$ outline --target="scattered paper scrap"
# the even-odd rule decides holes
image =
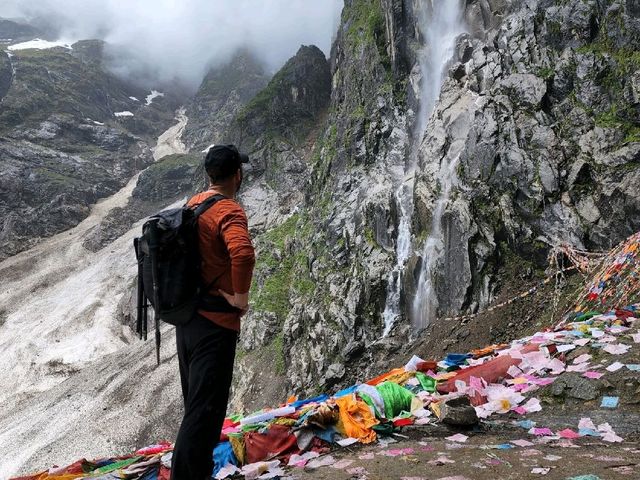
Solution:
[[[331,465],[332,468],[339,469],[341,470],[346,468],[350,466],[355,461],[347,459],[343,459]]]
[[[620,370],[625,365],[622,363],[617,361],[606,367],[606,370],[610,372],[614,372]]]
[[[356,443],[359,441],[357,438],[347,438],[337,441],[338,444],[343,447],[346,447]]]
[[[592,359],[592,355],[588,354],[582,354],[574,359],[573,362],[574,365],[584,363]]]
[[[551,470],[551,468],[547,467],[536,467],[531,470],[531,473],[536,474],[547,475]]]
[[[345,471],[350,475],[354,475],[359,476],[368,475],[368,471],[363,467],[352,467],[354,468],[349,468]]]
[[[576,348],[576,345],[574,344],[561,344],[563,345],[559,345],[556,347],[558,352],[561,353],[566,352],[572,350]]]
[[[619,403],[619,397],[609,396],[604,396],[601,403],[601,407],[606,408],[617,408],[617,407]]]
[[[512,440],[511,443],[517,446],[522,447],[532,446],[535,445],[531,442],[527,440],[523,439],[520,439],[516,440]]]
[[[326,466],[329,466],[337,462],[334,457],[329,455],[322,457],[313,459],[307,463],[306,468],[310,469],[314,469]]]
[[[630,348],[630,346],[623,344],[610,344],[603,348],[605,352],[616,355],[619,355],[627,353]]]
[[[448,437],[446,437],[446,440],[457,442],[461,442],[462,443],[466,442],[469,437],[463,434],[458,433]]]

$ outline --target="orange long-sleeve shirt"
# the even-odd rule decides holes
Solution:
[[[247,293],[250,288],[255,260],[255,255],[248,228],[247,216],[242,208],[236,201],[229,199],[222,199],[200,216],[198,223],[199,237],[199,246],[202,259],[202,274],[204,284],[210,284],[214,279],[219,278],[210,289],[212,293],[219,289],[231,294],[237,293],[242,294]],[[202,316],[223,327],[238,331],[240,330],[240,313],[213,312],[199,311]],[[216,192],[209,190],[196,195],[189,200],[188,205],[193,206],[201,203]]]

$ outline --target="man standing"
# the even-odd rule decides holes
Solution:
[[[204,285],[212,285],[194,318],[186,324],[176,328],[177,348],[185,411],[174,449],[171,480],[201,480],[210,478],[213,467],[212,452],[219,439],[226,411],[233,371],[236,344],[240,327],[240,318],[247,312],[249,292],[255,260],[246,214],[235,198],[243,179],[242,163],[248,163],[248,157],[239,153],[234,145],[216,145],[209,149],[205,158],[205,168],[210,181],[210,189],[196,195],[188,202],[188,206],[196,206],[212,195],[221,195],[226,198],[220,200],[199,217],[198,224],[200,254],[202,259],[202,280]]]

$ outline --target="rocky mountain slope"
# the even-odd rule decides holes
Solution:
[[[69,48],[21,49],[10,46],[0,53],[0,152],[4,167],[0,177],[0,209],[2,220],[0,235],[0,259],[30,247],[39,237],[46,237],[75,225],[88,215],[90,205],[120,189],[134,174],[152,161],[151,149],[157,136],[171,124],[176,106],[175,100],[163,97],[154,100],[147,105],[145,90],[128,84],[108,73],[101,67],[102,43],[95,41],[82,41]]]

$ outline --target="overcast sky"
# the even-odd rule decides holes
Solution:
[[[344,0],[0,0],[0,16],[11,17],[21,16],[29,18],[38,17],[54,24],[61,32],[62,39],[73,40],[92,38],[101,38],[113,45],[130,48],[141,66],[153,67],[162,80],[169,80],[175,76],[192,84],[198,83],[209,65],[223,62],[239,47],[246,45],[255,51],[272,69],[276,69],[295,53],[301,44],[316,44],[328,55]]]

